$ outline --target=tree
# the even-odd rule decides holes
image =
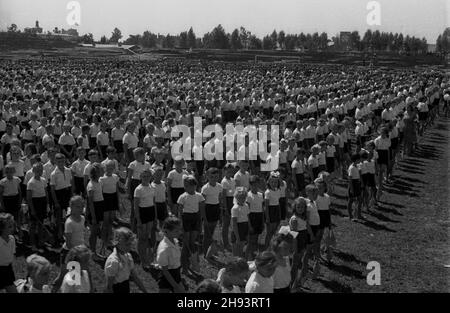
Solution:
[[[363,45],[363,49],[366,50],[373,49],[372,42],[372,32],[369,28],[364,35],[362,41]]]
[[[187,32],[181,32],[179,36],[179,47],[184,49],[188,48],[188,36]]]
[[[249,49],[250,40],[251,34],[251,32],[247,31],[245,28],[241,26],[240,28],[239,35],[241,43],[245,49]]]
[[[142,38],[141,43],[143,47],[150,48],[154,48],[156,47],[157,39],[157,35],[152,33],[148,31],[145,31],[142,36]]]
[[[103,35],[100,40],[101,45],[102,44],[106,44],[108,41],[107,37],[104,35]]]
[[[254,50],[258,50],[262,49],[262,41],[254,35],[250,35],[249,39],[248,40],[249,44],[248,48]]]
[[[272,43],[272,45],[273,45],[275,46],[271,49],[275,49],[277,45],[278,37],[277,32],[275,29],[270,36],[270,39]]]
[[[192,27],[191,27],[188,32],[187,35],[187,44],[188,48],[196,48],[196,36],[194,32]]]
[[[281,49],[285,49],[285,44],[286,36],[284,31],[282,29],[278,34],[278,43]]]
[[[174,48],[175,44],[175,38],[169,34],[167,34],[163,39],[162,44],[163,48],[168,48],[170,49]]]
[[[129,38],[124,41],[124,44],[129,45],[138,45],[140,44],[142,39],[141,35],[137,34],[138,35],[130,35]]]
[[[276,41],[275,43],[272,39],[274,38],[271,36],[265,36],[263,39],[262,44],[262,48],[265,50],[274,50],[276,46]]]
[[[17,32],[17,28],[18,28],[16,24],[13,23],[12,25],[7,28],[7,31],[10,32],[14,33]]]
[[[120,30],[117,27],[113,30],[110,40],[111,43],[118,43],[121,38],[122,38],[122,34]]]
[[[86,44],[92,44],[94,43],[93,34],[91,33],[89,33],[82,36],[82,42]]]
[[[437,47],[437,51],[445,56],[446,55],[450,52],[450,27],[447,27],[442,34],[438,36],[438,38],[436,42]]]
[[[242,43],[239,35],[239,31],[240,30],[236,29],[232,32],[230,40],[230,48],[234,50],[242,49]]]
[[[361,39],[358,31],[352,31],[350,35],[350,43],[352,48],[357,50],[361,50]]]
[[[229,40],[227,35],[223,27],[220,24],[214,28],[211,33],[206,33],[203,38],[203,43],[206,48],[219,49],[228,49],[229,47]]]

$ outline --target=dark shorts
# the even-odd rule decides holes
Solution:
[[[7,266],[0,266],[0,290],[4,289],[9,286],[14,285],[15,280],[15,275],[12,264],[11,264]]]
[[[349,197],[359,197],[361,194],[361,181],[358,179],[353,179],[348,183],[351,184],[353,188],[353,192],[351,192],[350,187],[349,185]]]
[[[263,212],[250,212],[248,218],[249,216],[249,222],[251,226],[252,230],[250,233],[250,235],[259,235],[263,232],[264,228],[264,216]]]
[[[320,228],[322,229],[327,228],[331,226],[331,215],[329,210],[318,210],[318,211],[320,218]]]
[[[326,160],[327,172],[329,173],[333,173],[334,171],[334,157],[327,157]]]
[[[43,222],[44,220],[47,216],[47,198],[45,197],[41,197],[37,198],[32,198],[32,201],[35,212],[35,216],[31,215],[31,220],[34,221],[38,221]]]
[[[133,200],[134,198],[134,192],[137,187],[142,182],[138,179],[131,179],[130,186],[130,199]]]
[[[369,173],[364,173],[366,174],[362,174],[362,179],[364,186],[369,187],[374,187],[376,186],[375,179],[375,174]]]
[[[94,212],[97,224],[98,223],[103,221],[104,205],[104,201],[95,201],[93,202],[94,208]],[[90,210],[89,211],[88,218],[89,222],[93,223],[92,222],[92,218]]]
[[[428,112],[419,112],[419,120],[422,121],[426,121],[428,117]]]
[[[158,285],[159,289],[167,289],[172,291],[173,293],[174,291],[173,287],[170,283],[162,273],[162,271],[160,271],[158,280]],[[181,267],[174,269],[169,269],[168,272],[169,272],[176,283],[180,283],[182,281],[181,278]]]
[[[173,203],[177,203],[178,199],[184,192],[185,191],[184,188],[171,188],[170,190],[171,196]]]
[[[163,221],[168,217],[168,213],[167,206],[166,202],[159,202],[161,203],[155,202],[157,218],[159,221]]]
[[[117,193],[103,193],[104,203],[104,212],[116,211],[119,210],[119,206],[118,202]]]
[[[114,148],[115,148],[117,153],[122,153],[124,152],[123,147],[123,145],[122,140],[116,140],[113,142]]]
[[[269,223],[279,223],[281,219],[281,217],[280,206],[278,205],[270,206],[269,204],[268,211],[269,219]]]
[[[302,174],[296,174],[296,178],[298,189],[298,191],[300,191],[304,189],[305,187],[305,180],[303,172]]]
[[[314,236],[315,238],[320,230],[320,225],[310,225],[312,232]],[[313,244],[315,242],[310,237],[308,234],[308,242],[309,244]]]
[[[296,238],[297,246],[297,251],[299,252],[305,250],[310,240],[309,239],[309,235],[307,230],[306,229],[298,232],[298,234]]]
[[[387,165],[388,163],[388,156],[389,150],[378,150],[377,149],[378,157],[377,161],[379,165]]]
[[[156,213],[154,205],[150,207],[139,207],[139,209],[140,219],[142,224],[146,224],[154,221],[156,217]]]
[[[241,242],[243,241],[247,241],[249,230],[249,226],[248,222],[243,222],[241,223],[237,223],[239,237]],[[231,242],[234,243],[238,240],[235,239],[237,239],[233,231],[231,235]]]
[[[61,210],[66,210],[68,209],[71,195],[70,196],[71,192],[70,187],[68,188],[61,189],[59,190],[55,190],[55,192],[56,198],[60,206]]]
[[[5,208],[5,212],[10,214],[13,215],[15,221],[17,222],[18,220],[20,210],[21,206],[20,202],[19,195],[14,195],[16,196],[4,196],[3,199],[4,204]]]
[[[280,219],[282,220],[286,219],[287,213],[287,202],[285,197],[283,197],[279,199],[280,207]]]
[[[214,204],[205,204],[205,211],[206,219],[208,223],[213,223],[219,221],[220,217],[220,205],[218,204],[212,205]]]
[[[83,195],[84,194],[86,190],[85,191],[84,181],[84,177],[76,177],[75,175],[74,180],[75,194],[79,195]]]
[[[196,213],[182,213],[182,220],[183,228],[184,232],[191,232],[195,231],[200,232],[201,228],[201,222],[200,213],[198,212]]]
[[[112,288],[113,292],[113,293],[124,294],[130,293],[130,285],[129,280],[127,280],[120,283],[113,284]]]

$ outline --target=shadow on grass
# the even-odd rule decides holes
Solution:
[[[379,203],[380,203],[390,206],[398,208],[405,208],[405,206],[401,204],[398,204],[386,201],[380,200],[376,201]]]
[[[419,184],[425,184],[425,182],[419,179],[413,178],[408,176],[404,176],[392,175],[391,178],[395,180],[400,179],[409,182]],[[416,186],[415,184],[414,186]]]
[[[347,285],[341,283],[335,280],[326,280],[319,278],[316,280],[321,283],[324,287],[336,293],[351,293],[353,292],[351,287]]]
[[[364,220],[361,224],[370,228],[375,229],[373,230],[384,231],[394,233],[398,232],[397,231],[390,228],[384,225],[378,224],[376,222],[372,221]]]
[[[390,219],[390,218],[380,213],[372,211],[371,211],[367,213],[369,214],[369,215],[374,217],[381,221],[385,222],[396,223],[400,223],[400,221]]]
[[[415,174],[424,175],[425,173],[425,171],[419,168],[407,165],[402,164],[398,164],[400,165],[396,168],[404,172],[406,172],[411,174]]]
[[[330,214],[335,216],[346,217],[347,215],[338,210],[337,210],[334,208],[330,208]]]
[[[375,207],[376,210],[387,213],[393,214],[398,216],[402,216],[404,215],[397,210],[393,208],[388,208],[384,206],[381,206],[379,203],[383,201],[378,201],[378,203]]]
[[[332,263],[328,263],[326,266],[332,271],[334,271],[346,276],[352,277],[356,279],[364,279],[365,277],[361,271],[357,270],[345,265],[340,265]]]
[[[336,250],[333,252],[334,256],[335,256],[346,262],[351,262],[356,263],[360,265],[366,266],[366,262],[363,262],[353,255],[340,250]]]

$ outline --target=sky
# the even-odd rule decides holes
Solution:
[[[362,36],[366,29],[397,32],[426,38],[429,43],[434,43],[437,37],[445,28],[450,26],[450,0],[378,0],[380,11],[380,25],[369,25],[366,20],[369,13],[377,14],[375,10],[366,8],[370,0],[191,0],[78,0],[80,7],[80,23],[76,28],[80,34],[92,33],[97,41],[103,35],[110,36],[115,26],[122,31],[124,41],[131,34],[141,34],[146,30],[156,33],[167,34],[177,34],[188,29],[192,26],[197,36],[202,36],[220,23],[229,34],[236,28],[243,26],[254,34],[261,37],[275,30],[283,30],[287,33],[298,33],[327,32],[330,38],[342,31],[359,31]],[[0,29],[5,30],[12,22],[20,29],[33,26],[38,19],[45,32],[55,27],[67,29],[71,27],[66,20],[71,11],[66,7],[71,0],[0,0]]]

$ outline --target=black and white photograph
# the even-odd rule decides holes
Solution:
[[[205,311],[243,309],[270,313],[294,302],[301,311],[303,303],[286,294],[349,294],[449,293],[450,289],[450,0],[74,0],[0,0],[0,294],[14,293],[63,293],[166,294],[162,299],[173,309]]]

